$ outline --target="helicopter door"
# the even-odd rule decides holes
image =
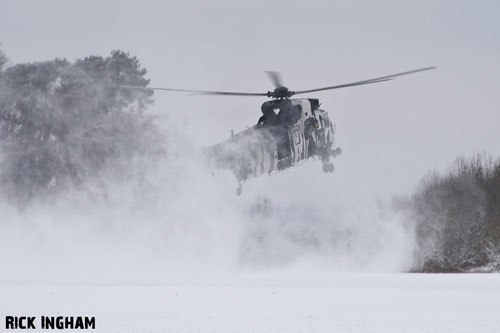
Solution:
[[[305,158],[305,141],[304,134],[300,126],[296,125],[289,129],[290,140],[292,156],[292,165],[297,163]]]

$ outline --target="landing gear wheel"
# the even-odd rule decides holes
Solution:
[[[333,163],[324,163],[323,166],[323,171],[326,173],[330,173],[334,171],[334,167]]]

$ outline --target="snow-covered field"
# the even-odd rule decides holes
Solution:
[[[101,332],[500,332],[500,276],[496,274],[389,274],[355,273],[309,274],[266,273],[207,277],[200,278],[194,277],[153,281],[112,283],[107,281],[78,283],[24,283],[2,282],[0,286],[0,312],[3,319],[7,315],[79,315],[96,317],[96,331]]]
[[[226,188],[219,189],[201,173],[194,173],[206,187],[188,186],[172,192],[170,183],[159,189],[158,202],[134,197],[127,201],[127,191],[111,191],[107,200],[97,202],[68,194],[60,202],[16,210],[8,206],[2,207],[3,216],[8,223],[1,224],[0,243],[0,325],[5,329],[5,316],[95,316],[97,332],[500,332],[500,274],[402,274],[411,267],[414,244],[411,225],[399,214],[383,205],[351,199],[344,191],[328,206],[309,202],[294,206],[286,200],[274,204],[254,199],[256,195],[237,198]]]

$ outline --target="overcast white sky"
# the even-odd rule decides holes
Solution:
[[[287,86],[294,90],[312,88],[365,79],[431,65],[437,66],[438,70],[400,78],[390,82],[314,94],[309,96],[319,98],[340,130],[336,140],[345,152],[336,162],[336,173],[324,175],[318,162],[305,165],[277,176],[260,178],[247,185],[247,191],[273,191],[278,195],[288,194],[297,190],[296,176],[301,178],[301,191],[328,188],[328,194],[354,192],[400,194],[409,193],[420,178],[431,169],[444,170],[456,156],[483,150],[500,157],[500,1],[404,1],[394,0],[372,1],[148,1],[43,1],[7,0],[2,2],[0,13],[0,40],[3,50],[13,63],[37,61],[63,57],[71,60],[91,54],[106,55],[113,49],[124,49],[137,56],[148,71],[151,85],[192,89],[214,89],[262,92],[273,88],[264,73],[265,69],[281,71]],[[254,124],[259,117],[261,98],[253,98],[185,96],[181,94],[157,93],[154,113],[166,113],[183,122],[198,144],[211,144],[228,137],[231,127],[237,131]]]

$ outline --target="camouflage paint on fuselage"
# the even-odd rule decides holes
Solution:
[[[262,106],[263,116],[259,119],[258,124],[231,137],[213,146],[206,148],[205,153],[212,169],[228,169],[233,171],[239,183],[243,182],[253,177],[257,177],[265,173],[270,173],[288,168],[313,156],[318,156],[324,163],[328,163],[329,157],[335,157],[338,151],[333,149],[335,129],[326,112],[320,109],[318,99],[285,99],[265,102]]]

